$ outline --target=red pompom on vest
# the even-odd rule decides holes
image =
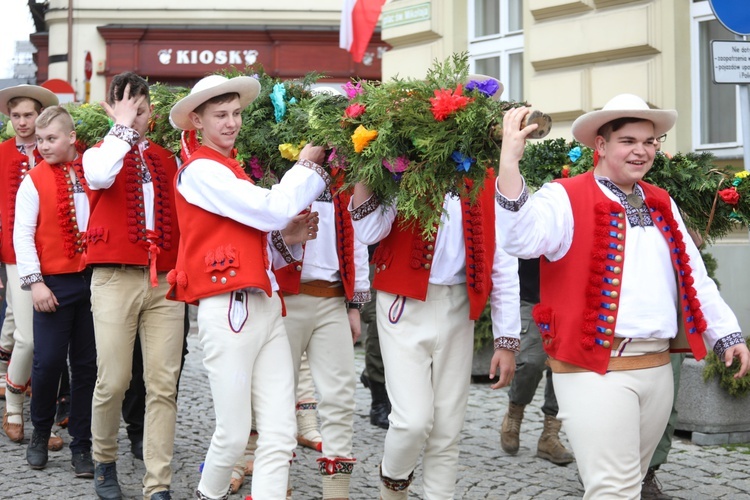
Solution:
[[[108,189],[90,191],[91,213],[87,232],[88,242],[86,257],[86,264],[119,264],[145,266],[150,264],[149,258],[156,258],[156,271],[165,272],[173,268],[176,262],[179,237],[179,230],[174,211],[175,201],[173,185],[177,170],[176,160],[171,152],[149,141],[149,146],[143,152],[143,158],[150,173],[154,191],[154,232],[147,231],[142,182],[141,157],[137,144],[124,156],[122,169]]]
[[[373,288],[389,293],[425,301],[434,251],[435,235],[425,238],[421,229],[415,225],[406,228],[397,217],[388,236],[381,241],[372,258],[375,268]],[[462,221],[465,253],[466,283],[470,306],[470,320],[478,319],[485,307],[492,287],[492,271],[495,249],[494,174],[490,172],[474,204],[462,196]]]
[[[347,300],[351,301],[354,295],[355,280],[356,276],[355,270],[356,268],[354,256],[354,232],[350,213],[347,208],[351,197],[351,191],[337,191],[333,195],[337,255],[339,263],[339,273]],[[299,294],[303,262],[296,262],[274,271],[276,279],[282,292],[292,294]]]
[[[80,272],[85,266],[83,255],[86,241],[85,233],[79,231],[75,214],[75,206],[73,197],[72,176],[77,176],[79,182],[86,188],[80,156],[75,161],[64,164],[51,166],[45,160],[28,173],[39,195],[39,212],[35,237],[35,241],[42,276]]]
[[[607,372],[618,315],[622,273],[627,260],[624,251],[628,225],[624,207],[619,203],[608,198],[600,189],[592,171],[571,178],[558,180],[565,189],[571,204],[575,226],[574,236],[570,248],[563,258],[552,262],[542,257],[540,267],[540,303],[534,307],[533,316],[541,332],[544,349],[550,357],[603,374]],[[639,182],[655,225],[667,242],[674,270],[677,277],[681,320],[691,349],[697,360],[705,357],[706,351],[702,335],[707,326],[697,298],[683,236],[672,213],[670,198],[665,190],[644,182]]]
[[[0,144],[0,187],[0,222],[1,226],[0,249],[0,262],[10,264],[16,264],[16,258],[13,243],[13,231],[15,216],[15,203],[18,189],[22,180],[29,170],[28,156],[18,151],[15,138],[11,138]],[[35,147],[34,153],[36,158],[35,163],[39,164],[43,160]]]
[[[181,236],[176,265],[166,277],[171,287],[166,298],[194,304],[203,298],[245,288],[257,288],[263,290],[268,296],[272,295],[271,283],[266,271],[269,266],[267,233],[225,217],[207,211],[188,202],[176,189],[177,179],[182,171],[198,159],[208,159],[223,165],[232,171],[237,178],[252,182],[237,162],[206,146],[202,146],[192,154],[189,161],[181,168],[175,181],[176,203]]]

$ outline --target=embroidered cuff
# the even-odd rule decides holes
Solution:
[[[714,346],[713,349],[715,353],[719,358],[719,359],[723,360],[726,350],[735,345],[745,343],[745,341],[741,333],[742,332],[736,332],[719,339]]]
[[[510,200],[503,195],[497,192],[495,194],[495,198],[497,203],[500,207],[513,212],[518,212],[523,205],[527,202],[529,197],[529,193],[528,189],[525,185],[521,194],[517,200]]]
[[[360,303],[362,304],[370,302],[372,300],[371,291],[367,290],[368,291],[355,291],[352,298],[350,302],[355,303]]]
[[[376,196],[372,196],[359,206],[351,211],[351,216],[352,220],[357,221],[362,219],[376,210],[380,205],[380,203]]]
[[[21,289],[28,290],[33,283],[44,282],[43,277],[41,273],[36,273],[29,275],[20,277],[21,285]]]
[[[294,262],[295,260],[289,248],[286,244],[280,231],[274,230],[271,234],[271,238],[272,244],[282,257],[287,264]]]
[[[328,174],[323,167],[307,159],[299,159],[296,164],[312,170],[318,174],[325,182],[327,189],[331,182],[331,178],[329,174]]]
[[[131,147],[135,145],[140,139],[140,135],[138,132],[131,128],[121,124],[115,124],[110,131],[109,134],[114,136],[128,143]]]
[[[494,350],[503,349],[512,351],[517,353],[520,352],[520,339],[511,337],[499,337],[494,339]]]

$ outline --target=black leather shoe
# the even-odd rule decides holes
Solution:
[[[155,493],[150,496],[150,500],[170,500],[172,499],[171,494],[171,492],[167,490],[163,490]]]
[[[71,464],[74,470],[74,475],[79,478],[94,478],[94,466],[90,450],[85,451],[76,451],[72,452]]]
[[[94,480],[95,491],[99,499],[104,500],[122,500],[122,495],[117,476],[116,465],[115,461],[110,463],[98,463],[95,465]]]
[[[28,464],[34,469],[38,470],[44,468],[48,461],[48,442],[50,434],[49,433],[43,434],[34,430],[32,436],[31,440],[27,448],[26,456]]]
[[[143,459],[143,438],[132,438],[131,441],[131,452],[135,458],[142,461]]]

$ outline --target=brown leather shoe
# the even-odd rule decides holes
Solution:
[[[0,386],[0,399],[4,400],[5,398],[6,390],[6,386],[4,385],[2,386]]]
[[[64,443],[62,438],[56,432],[51,432],[48,442],[47,446],[49,451],[60,451],[63,447]]]
[[[2,426],[4,431],[8,437],[11,441],[19,443],[23,441],[24,435],[24,427],[23,420],[21,424],[16,424],[8,422],[9,416],[22,415],[19,413],[9,413],[6,411],[3,417],[3,422]]]

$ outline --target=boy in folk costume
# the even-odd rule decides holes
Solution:
[[[59,103],[57,97],[47,89],[32,85],[21,85],[0,90],[0,111],[10,117],[16,136],[0,144],[0,220],[2,231],[0,243],[0,260],[5,265],[8,276],[7,305],[6,317],[0,337],[0,369],[8,371],[2,375],[7,383],[5,398],[6,402],[3,418],[3,430],[13,442],[22,442],[24,435],[23,405],[31,374],[33,355],[33,305],[30,291],[21,289],[13,242],[16,195],[22,180],[29,171],[42,160],[36,146],[35,121],[42,109]],[[50,439],[50,449],[62,449],[62,440],[52,432]],[[13,363],[8,364],[12,352]]]
[[[688,236],[677,206],[666,191],[641,180],[654,163],[655,139],[669,130],[677,120],[676,110],[653,110],[639,97],[624,93],[613,98],[600,110],[587,113],[573,122],[572,133],[579,142],[594,149],[600,160],[592,172],[546,184],[530,198],[518,168],[526,137],[537,125],[520,128],[528,108],[511,109],[504,117],[504,132],[496,198],[503,211],[497,223],[507,252],[527,259],[542,255],[540,301],[533,311],[552,370],[559,407],[558,417],[564,424],[586,490],[584,498],[640,498],[642,480],[669,417],[673,396],[673,380],[669,352],[670,341],[683,331],[697,360],[706,355],[705,341],[728,366],[736,356],[742,364],[736,378],[747,374],[750,357],[735,316],[722,299],[713,281],[707,275],[699,251]]]
[[[316,406],[321,419],[322,457],[317,460],[322,478],[324,499],[348,499],[351,474],[356,461],[352,455],[354,396],[356,381],[353,345],[361,333],[360,312],[362,305],[370,300],[367,247],[355,239],[350,213],[347,208],[351,194],[347,192],[328,188],[312,203],[312,210],[319,216],[317,237],[305,245],[303,259],[297,260],[285,250],[286,245],[278,244],[281,236],[277,231],[271,234],[276,249],[288,264],[274,272],[284,295],[287,312],[284,320],[292,350],[296,378],[299,378],[300,359],[306,353],[313,379],[320,395],[320,403]],[[314,408],[305,408],[303,402],[296,410],[307,417],[312,428],[316,422]]]
[[[115,123],[102,142],[84,153],[83,166],[86,180],[92,193],[86,261],[92,268],[92,308],[96,334],[98,374],[93,401],[92,431],[94,459],[96,463],[95,492],[102,499],[120,499],[121,492],[116,473],[117,441],[123,397],[129,385],[135,336],[139,334],[144,358],[144,377],[146,388],[146,409],[143,453],[146,472],[143,481],[143,498],[161,499],[170,498],[171,471],[176,417],[176,389],[183,345],[184,306],[165,299],[168,288],[166,273],[176,261],[179,232],[175,218],[173,184],[177,166],[173,154],[145,138],[151,113],[148,85],[141,77],[132,73],[123,73],[113,78],[105,108]]]
[[[73,439],[70,445],[74,472],[77,477],[92,478],[95,471],[91,456],[91,404],[96,375],[96,351],[90,299],[91,272],[84,269],[85,234],[89,213],[89,206],[81,162],[75,146],[76,138],[72,118],[66,110],[57,105],[45,109],[36,120],[37,143],[44,160],[25,177],[17,193],[15,226],[13,235],[21,287],[31,291],[34,309],[33,316],[34,351],[32,373],[31,419],[34,429],[27,451],[27,461],[33,470],[45,468],[48,458],[48,442],[55,417],[58,389],[62,371],[68,369],[68,352],[71,372],[71,399],[69,433]]]
[[[392,407],[380,471],[380,495],[384,500],[406,499],[422,447],[424,497],[429,500],[454,498],[459,451],[458,444],[467,405],[474,345],[474,320],[480,316],[489,298],[492,312],[495,351],[490,368],[491,379],[499,371],[499,379],[491,388],[496,389],[510,384],[515,368],[515,354],[520,347],[519,288],[517,262],[501,250],[495,238],[494,176],[489,176],[475,203],[446,194],[443,207],[444,213],[436,234],[425,238],[421,227],[404,226],[394,206],[382,207],[366,186],[356,183],[350,206],[356,237],[365,244],[380,243],[372,258],[376,269],[373,286],[377,291],[377,321],[387,389]]]
[[[176,183],[178,216],[182,232],[177,264],[170,274],[170,298],[198,304],[199,338],[205,354],[204,363],[211,386],[216,422],[216,428],[205,461],[196,496],[205,499],[227,498],[233,466],[245,450],[254,415],[259,437],[255,454],[252,488],[254,499],[277,500],[286,498],[290,460],[296,444],[294,373],[289,343],[281,316],[282,306],[271,265],[268,232],[289,227],[283,234],[288,245],[314,238],[317,229],[314,215],[297,215],[318,197],[331,181],[322,168],[323,148],[306,145],[296,165],[270,190],[254,186],[233,156],[234,143],[242,123],[241,112],[259,94],[260,86],[256,79],[248,77],[227,78],[214,74],[199,81],[187,96],[174,105],[170,113],[172,124],[181,130],[196,130],[201,133],[202,146],[195,150],[179,172]],[[296,247],[292,253],[299,258],[301,249]]]

